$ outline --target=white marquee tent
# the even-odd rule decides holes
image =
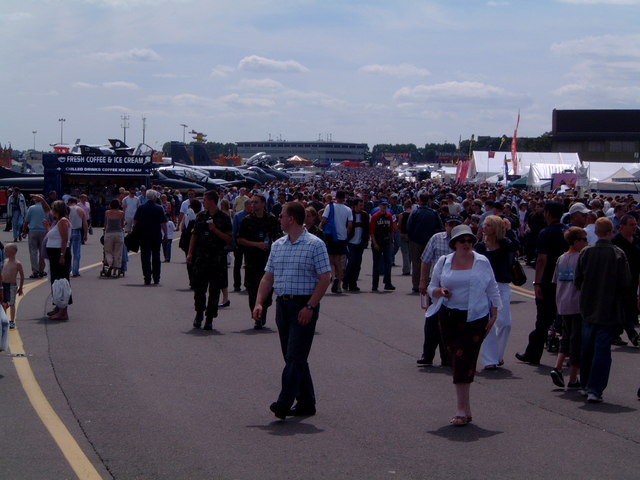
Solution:
[[[626,168],[633,163],[619,168],[616,172],[601,180],[590,182],[590,191],[599,193],[616,195],[631,194],[640,195],[640,177],[637,182],[631,181],[624,181],[622,180],[636,178],[631,171]]]
[[[505,171],[505,156],[507,160],[508,172],[509,176],[514,174],[510,152],[491,152],[494,156],[491,158],[488,151],[473,151],[472,159],[467,177],[467,181],[475,183],[485,181],[490,177],[498,175],[504,175]],[[518,175],[527,175],[532,164],[541,165],[549,164],[552,165],[563,165],[565,169],[571,169],[580,164],[578,153],[542,152],[517,152],[518,162]]]

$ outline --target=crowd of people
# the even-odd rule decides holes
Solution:
[[[9,199],[15,243],[28,235],[32,278],[46,276],[44,258],[50,259],[50,279],[79,275],[80,247],[93,228],[104,227],[104,262],[110,276],[126,271],[126,235],[138,235],[145,284],[160,283],[162,250],[166,262],[170,261],[173,230],[180,231],[179,247],[185,253],[189,283],[194,295],[194,328],[212,329],[220,308],[230,306],[228,270],[232,271],[233,291],[247,290],[249,316],[257,330],[264,328],[275,292],[276,316],[285,364],[281,396],[270,408],[278,418],[315,413],[315,398],[307,361],[320,301],[328,287],[334,295],[357,294],[362,289],[362,257],[369,246],[372,254],[371,292],[383,290],[393,293],[392,268],[397,265],[402,275],[411,277],[411,293],[424,296],[424,340],[418,365],[432,367],[437,349],[442,365],[452,367],[457,400],[456,413],[450,422],[458,427],[471,422],[470,389],[478,360],[487,372],[503,367],[512,323],[510,309],[514,262],[522,262],[532,267],[537,317],[525,351],[516,354],[516,360],[537,366],[553,335],[561,338],[557,361],[549,376],[558,387],[580,390],[592,404],[602,401],[611,365],[611,345],[638,345],[638,283],[640,272],[639,204],[632,197],[572,196],[491,186],[399,179],[390,170],[375,168],[348,168],[306,182],[278,181],[262,187],[225,189],[206,192],[200,200],[194,191],[181,192],[156,188],[119,188],[106,209],[98,213],[94,200],[84,194],[59,200],[32,194],[30,207],[17,188]],[[52,311],[51,319],[68,319],[66,308]],[[309,270],[292,268],[292,257],[309,266]],[[563,370],[568,359],[570,379],[565,386]]]

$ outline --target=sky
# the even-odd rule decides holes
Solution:
[[[552,109],[640,109],[640,0],[232,0],[1,0],[0,5],[0,145],[49,151],[59,141],[104,144],[108,138],[124,138],[123,115],[127,115],[126,141],[131,146],[142,141],[144,117],[146,143],[159,150],[165,141],[182,140],[184,130],[207,133],[207,141],[226,142],[278,140],[299,141],[327,140],[376,144],[414,143],[420,148],[427,143],[455,143],[472,135],[511,136],[520,111],[519,137],[535,137],[552,130]]]

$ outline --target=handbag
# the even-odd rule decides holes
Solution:
[[[512,284],[516,286],[520,286],[524,285],[527,281],[526,273],[525,273],[524,269],[518,260],[514,257],[512,264]]]
[[[328,220],[323,227],[323,232],[326,237],[330,235],[334,242],[338,241],[336,228],[335,225],[335,217],[334,204],[330,202],[329,209],[330,207],[328,218]]]
[[[140,246],[140,242],[139,235],[134,226],[131,232],[124,237],[124,242],[127,249],[135,253],[139,252]]]
[[[59,308],[63,308],[68,306],[69,300],[71,296],[71,287],[69,281],[65,278],[61,278],[54,281],[52,285],[52,293],[53,303]]]

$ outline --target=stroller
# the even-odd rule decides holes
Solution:
[[[100,237],[100,241],[103,246],[103,251],[102,268],[99,275],[100,278],[119,278],[125,276],[125,272],[120,268],[110,267],[106,259],[106,255],[104,249],[104,235]]]

